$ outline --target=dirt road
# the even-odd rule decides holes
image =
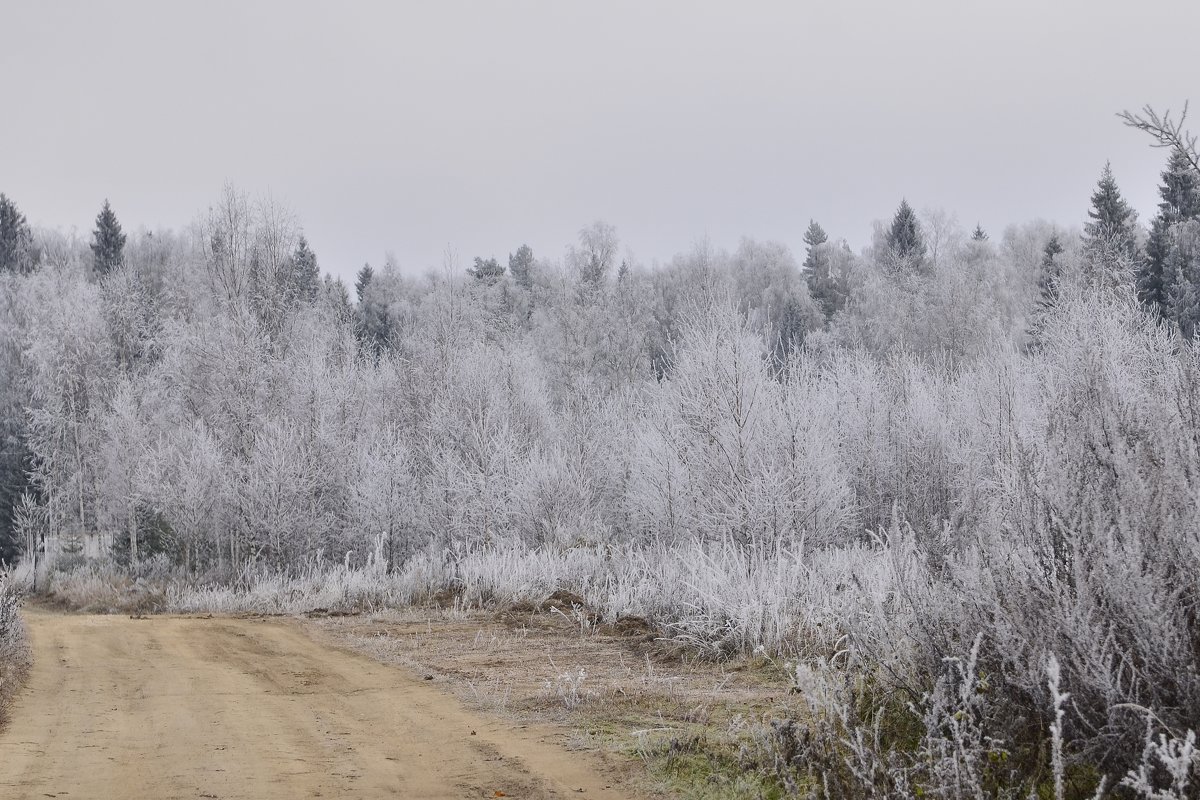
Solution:
[[[585,755],[566,751],[550,731],[521,728],[472,714],[438,688],[407,673],[360,656],[315,644],[293,621],[62,615],[34,609],[26,613],[36,657],[29,683],[13,707],[9,726],[0,736],[0,796],[6,799],[60,797],[75,800],[197,798],[383,798],[573,797],[613,799],[622,796]]]

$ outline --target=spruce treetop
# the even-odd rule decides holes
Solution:
[[[316,300],[321,282],[319,266],[316,255],[311,249],[303,234],[299,239],[297,249],[292,259],[293,265],[293,290],[296,298],[303,301],[312,302]]]
[[[362,303],[366,292],[372,281],[374,273],[373,269],[368,262],[361,268],[357,274],[355,284],[355,289],[358,302]]]
[[[1091,198],[1091,207],[1088,212],[1089,221],[1084,226],[1084,238],[1086,246],[1090,253],[1109,252],[1133,258],[1136,253],[1136,239],[1135,234],[1136,214],[1123,197],[1115,181],[1110,164],[1107,162]]]
[[[96,219],[96,226],[93,232],[91,247],[93,255],[93,271],[101,277],[109,274],[120,266],[123,260],[123,250],[126,240],[120,224],[107,198]]]
[[[810,224],[803,237],[807,249],[802,271],[811,274],[827,271],[827,258],[824,258],[819,248],[828,241],[827,234],[819,224],[810,220]]]
[[[526,289],[532,288],[534,263],[534,257],[532,249],[526,244],[522,244],[517,250],[515,254],[510,254],[508,264],[508,270],[517,284]]]
[[[810,250],[813,247],[825,243],[828,239],[826,232],[817,222],[810,220],[810,223],[804,235],[803,240]]]
[[[1186,155],[1180,151],[1174,150],[1163,173],[1159,192],[1162,200],[1159,205],[1159,209],[1170,222],[1192,219],[1200,216],[1200,174],[1195,171]]]
[[[897,210],[887,236],[887,243],[894,257],[902,263],[907,263],[919,271],[927,252],[915,211],[904,198]]]

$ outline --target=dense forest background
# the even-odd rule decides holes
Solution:
[[[600,221],[584,228],[563,259],[538,259],[526,245],[463,266],[454,254],[421,278],[405,274],[392,262],[362,268],[352,289],[321,271],[298,222],[283,206],[226,188],[216,204],[185,230],[126,233],[106,202],[89,244],[51,230],[31,231],[11,199],[0,200],[0,266],[3,270],[4,437],[0,551],[10,562],[44,536],[52,552],[119,558],[123,564],[161,555],[195,572],[259,559],[284,570],[323,549],[361,563],[385,535],[393,563],[398,553],[515,538],[531,545],[732,536],[742,544],[786,534],[835,541],[877,529],[894,513],[932,530],[963,515],[951,475],[917,477],[935,465],[919,460],[900,464],[864,430],[866,453],[848,450],[845,426],[865,425],[862,409],[842,405],[834,390],[841,374],[880,383],[855,397],[855,405],[888,398],[911,373],[953,383],[1000,357],[1039,361],[1048,320],[1061,298],[1100,288],[1137,297],[1148,316],[1189,340],[1200,317],[1197,256],[1200,198],[1195,168],[1177,150],[1161,175],[1162,203],[1148,230],[1139,224],[1106,166],[1081,233],[1041,222],[1012,225],[994,238],[980,227],[968,232],[944,212],[915,213],[906,200],[860,254],[810,221],[800,258],[780,244],[743,239],[731,253],[702,241],[653,272],[623,259],[616,229]],[[881,424],[896,428],[894,397]]]

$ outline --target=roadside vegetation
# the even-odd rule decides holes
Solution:
[[[8,707],[23,682],[30,664],[30,651],[24,624],[20,612],[21,599],[13,583],[5,573],[0,572],[0,727],[4,724]]]

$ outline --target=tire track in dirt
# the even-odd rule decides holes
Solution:
[[[585,754],[567,752],[550,729],[523,728],[468,712],[454,698],[404,672],[357,655],[318,645],[288,620],[63,615],[32,608],[25,613],[36,658],[28,684],[12,708],[10,725],[0,736],[0,797],[13,798],[61,797],[88,800],[111,798],[366,798],[577,797],[611,800],[625,796]]]

